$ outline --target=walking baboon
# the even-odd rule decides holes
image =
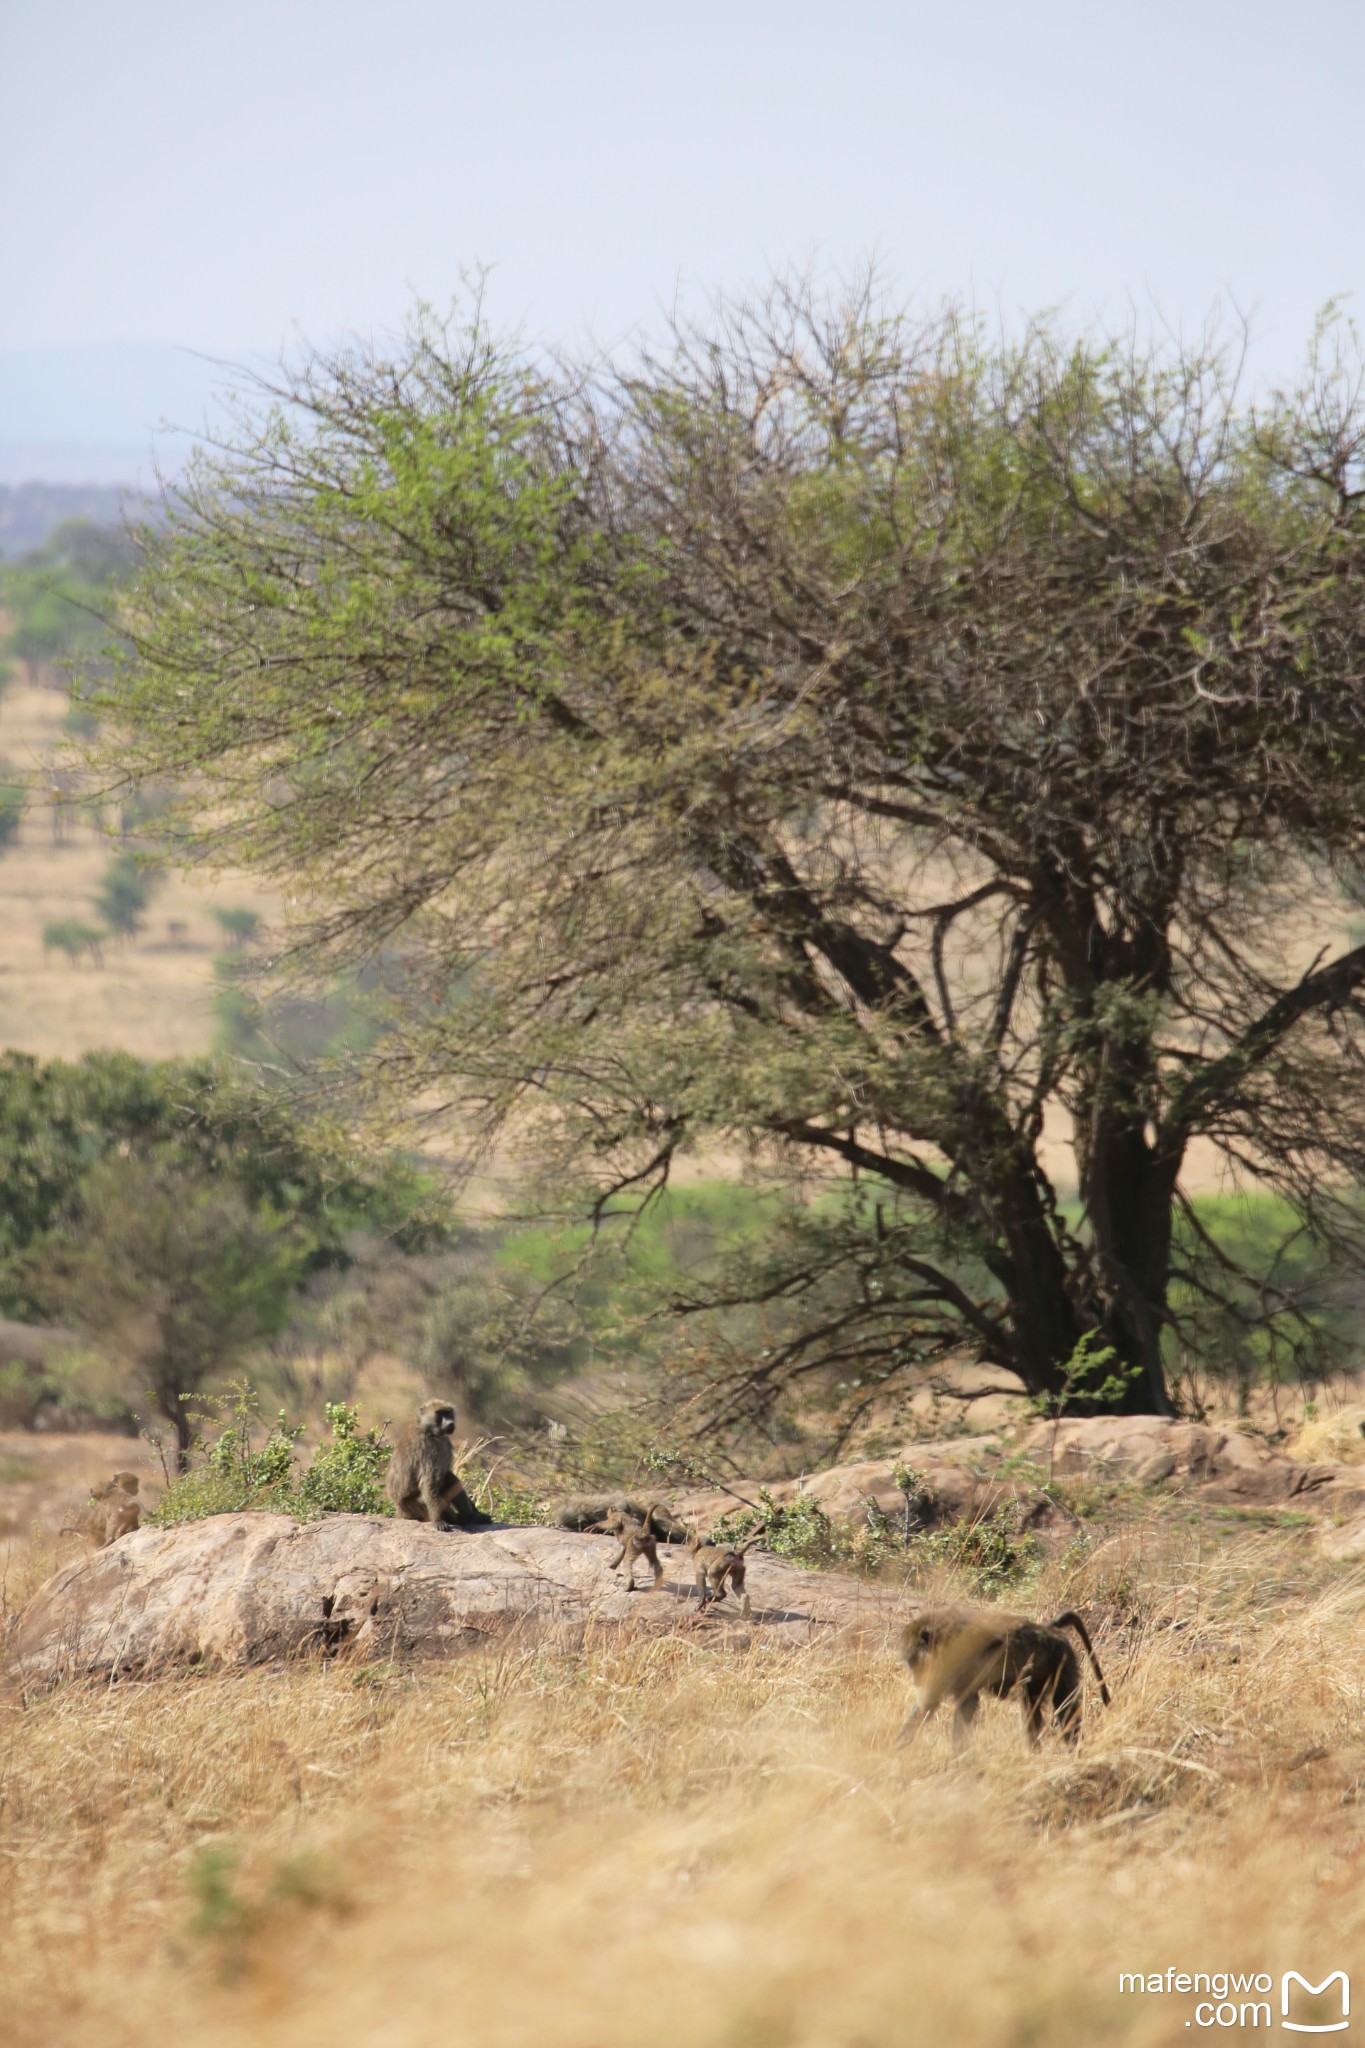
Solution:
[[[614,1510],[601,1525],[604,1532],[617,1538],[622,1546],[608,1568],[619,1569],[624,1563],[627,1567],[627,1592],[636,1590],[633,1577],[635,1560],[640,1556],[651,1568],[654,1575],[651,1590],[657,1589],[665,1574],[658,1556],[657,1540],[651,1531],[651,1521],[657,1504],[649,1504],[641,1517],[637,1518],[623,1510]]]
[[[493,1518],[476,1508],[453,1466],[452,1438],[457,1424],[454,1406],[433,1400],[420,1405],[415,1422],[404,1427],[397,1436],[386,1476],[386,1490],[401,1515],[444,1528],[489,1526]]]
[[[955,1701],[954,1742],[960,1747],[976,1716],[982,1692],[1003,1698],[1018,1689],[1027,1740],[1036,1747],[1049,1709],[1066,1740],[1074,1742],[1082,1729],[1081,1672],[1076,1650],[1061,1630],[1073,1627],[1083,1643],[1098,1680],[1104,1705],[1111,1699],[1085,1624],[1079,1614],[1070,1609],[1045,1624],[991,1609],[947,1606],[922,1610],[909,1621],[902,1632],[901,1651],[915,1686],[917,1699],[896,1740],[906,1741],[947,1697]]]
[[[687,1548],[693,1561],[701,1608],[725,1598],[727,1583],[741,1599],[741,1615],[751,1619],[752,1608],[745,1586],[746,1576],[745,1555],[767,1532],[761,1529],[738,1547],[719,1546],[695,1531],[687,1538]]]
[[[87,1508],[79,1515],[77,1523],[61,1533],[79,1533],[88,1536],[96,1547],[106,1547],[119,1537],[140,1528],[139,1475],[128,1471],[116,1472],[103,1486],[92,1490]]]

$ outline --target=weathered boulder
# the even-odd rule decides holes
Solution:
[[[1145,1484],[1169,1483],[1177,1487],[1197,1488],[1201,1497],[1215,1502],[1281,1507],[1292,1503],[1338,1513],[1365,1510],[1365,1474],[1357,1467],[1303,1464],[1276,1451],[1259,1438],[1203,1424],[1152,1416],[1097,1416],[1036,1424],[1024,1437],[1023,1448],[1038,1466],[1049,1465],[1058,1477],[1100,1473],[1134,1478]]]
[[[446,1533],[416,1522],[337,1514],[302,1523],[280,1514],[240,1513],[167,1528],[147,1527],[59,1570],[15,1619],[4,1649],[10,1676],[28,1685],[81,1675],[147,1674],[182,1664],[242,1665],[311,1655],[446,1658],[511,1633],[573,1647],[593,1630],[627,1625],[660,1631],[682,1628],[743,1640],[752,1629],[802,1643],[865,1627],[884,1631],[899,1603],[887,1591],[750,1553],[748,1582],[755,1620],[743,1623],[732,1601],[701,1615],[687,1558],[664,1552],[668,1577],[658,1591],[629,1594],[609,1566],[611,1540],[532,1526]]]
[[[788,1506],[800,1495],[815,1501],[834,1522],[859,1522],[874,1508],[899,1528],[906,1513],[906,1499],[892,1477],[899,1464],[915,1474],[910,1493],[910,1528],[921,1534],[954,1523],[988,1517],[1011,1503],[1019,1506],[1021,1526],[1041,1532],[1062,1526],[1072,1530],[1076,1520],[1027,1477],[1006,1462],[1004,1446],[991,1436],[909,1443],[888,1456],[846,1464],[786,1481],[736,1480],[731,1491],[701,1490],[680,1497],[675,1508],[689,1522],[704,1529],[739,1509],[742,1501],[756,1504],[761,1487],[778,1506]]]

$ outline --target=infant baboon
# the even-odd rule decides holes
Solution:
[[[695,1531],[687,1538],[687,1548],[693,1560],[701,1609],[724,1598],[728,1583],[740,1598],[742,1618],[751,1618],[751,1604],[745,1586],[746,1574],[745,1555],[767,1532],[761,1529],[738,1547],[719,1546]]]
[[[120,1537],[140,1528],[139,1474],[122,1470],[114,1474],[111,1479],[91,1493],[89,1504],[76,1523],[61,1533],[80,1533],[89,1537],[97,1548],[106,1547]]]
[[[608,1568],[617,1569],[624,1563],[627,1567],[627,1592],[636,1590],[633,1576],[636,1557],[640,1557],[651,1567],[654,1575],[651,1590],[655,1590],[663,1580],[664,1572],[658,1556],[657,1539],[652,1532],[652,1520],[658,1504],[649,1504],[639,1519],[621,1509],[612,1511],[601,1525],[604,1532],[617,1538],[622,1546]]]
[[[444,1528],[489,1526],[493,1518],[476,1508],[453,1468],[452,1438],[457,1424],[454,1406],[432,1400],[421,1405],[415,1422],[404,1427],[397,1436],[386,1476],[386,1490],[401,1515]]]
[[[911,1619],[902,1632],[901,1652],[916,1687],[917,1701],[896,1739],[904,1742],[949,1696],[955,1701],[954,1742],[960,1748],[976,1716],[983,1691],[1002,1699],[1018,1688],[1027,1740],[1035,1747],[1050,1709],[1066,1740],[1075,1742],[1081,1727],[1081,1670],[1074,1647],[1061,1630],[1074,1627],[1083,1642],[1099,1683],[1103,1704],[1110,1704],[1110,1696],[1083,1619],[1070,1609],[1046,1624],[989,1609],[947,1606],[925,1609]]]

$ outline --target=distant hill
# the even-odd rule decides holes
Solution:
[[[135,516],[145,508],[145,500],[125,486],[58,484],[31,482],[12,486],[0,484],[0,561],[14,560],[42,546],[56,527],[69,520],[85,520],[101,526],[118,526],[126,510]]]

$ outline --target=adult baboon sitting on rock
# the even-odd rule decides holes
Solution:
[[[430,1400],[419,1408],[415,1422],[404,1427],[397,1437],[385,1480],[387,1493],[401,1515],[448,1529],[489,1526],[494,1519],[474,1506],[453,1466],[452,1438],[457,1424],[453,1405]]]

